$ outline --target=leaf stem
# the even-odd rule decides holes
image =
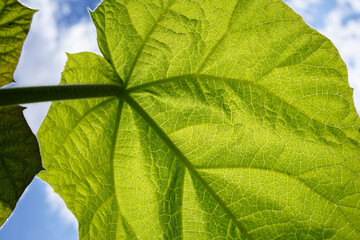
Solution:
[[[65,100],[82,99],[87,98],[108,97],[115,96],[121,98],[126,94],[124,88],[118,85],[106,84],[89,84],[87,85],[68,85],[46,86],[27,87],[15,88],[4,88],[0,89],[0,106],[12,105],[30,103],[53,101]]]

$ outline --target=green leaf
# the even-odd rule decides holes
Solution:
[[[33,178],[42,168],[38,144],[36,138],[30,129],[26,122],[22,112],[23,108],[19,106],[10,106],[6,107],[0,107],[0,202],[0,224],[1,226],[11,213],[21,195]],[[19,58],[23,43],[25,39],[31,23],[32,16],[35,11],[27,8],[23,6],[14,0],[0,1],[0,87],[13,81],[13,75]]]
[[[22,113],[23,108],[16,106],[12,106],[8,107],[0,107],[0,143],[1,147],[0,152],[0,222],[1,225],[11,213],[20,197],[25,189],[29,184],[37,173],[42,169],[38,143],[33,133],[32,133],[25,120]]]
[[[23,6],[15,0],[2,0],[0,3],[0,61],[1,65],[0,72],[0,86],[3,86],[13,81],[13,74],[17,65],[20,55],[23,43],[26,37],[29,30],[32,17],[35,12],[35,10],[30,9]]]
[[[182,239],[360,239],[360,135],[359,131],[360,121],[353,104],[352,91],[348,84],[346,66],[330,41],[306,25],[301,18],[281,1],[265,0],[229,1],[136,1],[106,0],[91,14],[97,29],[99,46],[104,57],[89,53],[70,54],[62,77],[61,84],[112,84],[123,89],[118,96],[53,103],[38,134],[45,170],[40,175],[60,194],[79,221],[80,239],[132,239],[137,238]]]

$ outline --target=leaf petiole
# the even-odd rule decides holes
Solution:
[[[104,97],[117,97],[122,98],[126,93],[123,87],[118,85],[108,84],[89,84],[85,85],[68,85],[46,86],[29,87],[13,88],[6,88],[0,89],[0,106],[13,105],[19,104],[51,101],[68,100],[89,98]]]

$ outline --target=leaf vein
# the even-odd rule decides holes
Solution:
[[[247,239],[252,239],[248,232],[219,196],[215,192],[201,176],[196,170],[194,166],[181,151],[171,140],[167,135],[160,127],[146,112],[137,102],[128,95],[125,96],[125,101],[142,117],[164,142],[170,149],[174,154],[187,168],[193,177],[199,180],[199,181],[205,188],[219,205],[222,207],[225,212],[234,223],[237,227]]]
[[[155,30],[159,24],[159,23],[162,19],[168,12],[171,7],[176,1],[177,0],[173,0],[163,11],[155,22],[155,23],[151,29],[146,36],[136,55],[130,68],[126,78],[125,79],[124,86],[126,87],[129,82],[130,79],[142,53],[144,48],[148,42],[152,34]]]

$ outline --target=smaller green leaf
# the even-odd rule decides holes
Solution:
[[[1,107],[0,110],[0,176],[0,224],[2,224],[10,214],[15,207],[16,203],[27,186],[38,172],[42,169],[37,140],[29,128],[23,116],[22,112],[23,108],[17,106]]]
[[[36,11],[23,6],[15,0],[7,0],[3,1],[0,1],[0,65],[1,63],[0,72],[0,87],[13,81],[13,74],[17,65],[20,55],[23,43],[26,37],[30,27],[31,20],[33,15]]]

